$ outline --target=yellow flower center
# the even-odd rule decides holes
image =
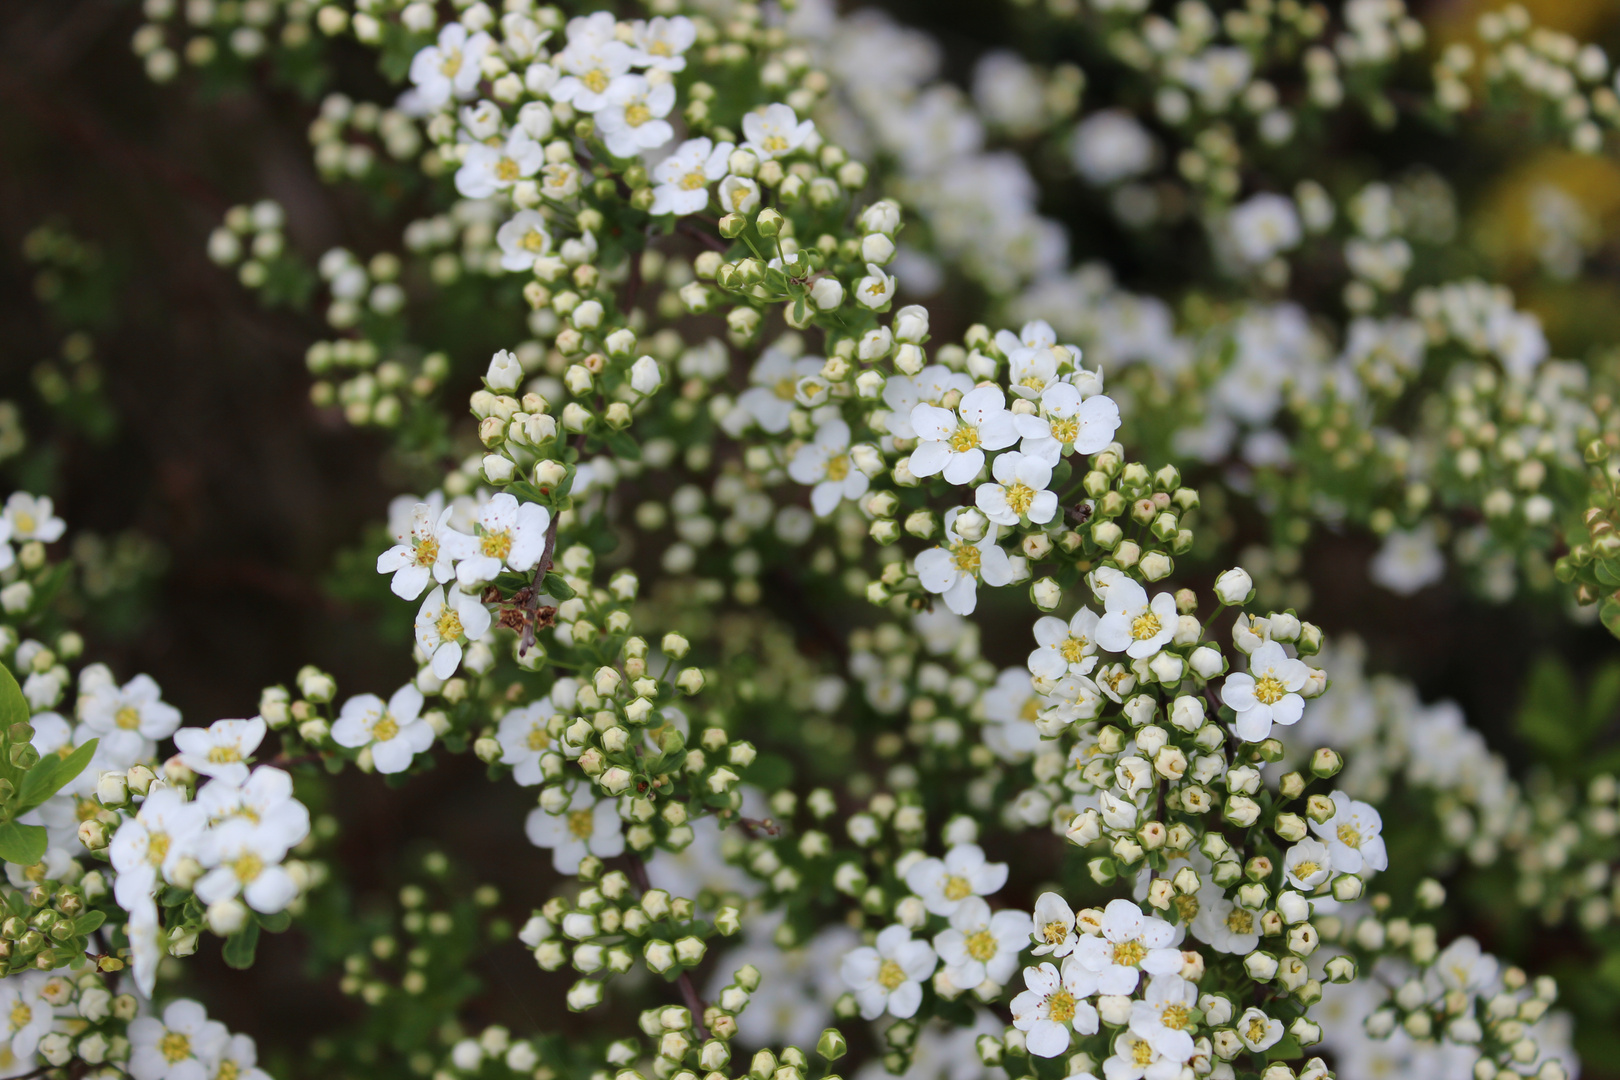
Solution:
[[[190,1057],[191,1051],[189,1037],[183,1033],[169,1030],[159,1041],[159,1049],[167,1061],[171,1063],[177,1063]]]
[[[1177,1004],[1165,1007],[1161,1013],[1161,1022],[1164,1027],[1174,1030],[1183,1030],[1189,1025],[1191,1018],[1189,1009],[1184,1005]]]
[[[1235,934],[1246,935],[1252,933],[1254,920],[1251,913],[1242,909],[1235,909],[1226,916],[1225,923],[1229,931]]]
[[[1258,1042],[1266,1038],[1268,1025],[1266,1021],[1259,1017],[1253,1017],[1247,1026],[1247,1037],[1250,1042]]]
[[[414,559],[416,566],[431,567],[438,559],[440,547],[439,542],[431,536],[414,542]]]
[[[1044,942],[1051,945],[1057,945],[1066,940],[1071,925],[1061,920],[1055,920],[1046,924],[1041,932]]]
[[[1189,922],[1196,916],[1199,909],[1199,904],[1197,898],[1191,895],[1178,895],[1173,901],[1177,909],[1178,915],[1183,922]]]
[[[826,465],[826,475],[828,480],[835,481],[842,481],[850,474],[850,460],[847,454],[836,454],[828,459]]]
[[[1078,436],[1079,430],[1079,422],[1074,419],[1052,419],[1049,423],[1052,438],[1064,444],[1072,444]]]
[[[966,946],[969,955],[981,962],[990,960],[995,956],[998,950],[998,944],[993,935],[987,930],[981,930],[967,937]]]
[[[764,141],[763,145],[765,149],[773,153],[781,153],[789,150],[789,144],[787,139],[781,135],[777,134],[769,135]]]
[[[1032,696],[1026,699],[1020,710],[1020,717],[1025,720],[1029,721],[1033,721],[1038,718],[1040,710],[1039,700],[1036,697]]]
[[[1275,677],[1268,675],[1257,680],[1254,687],[1254,695],[1257,701],[1266,705],[1271,705],[1282,699],[1287,691],[1281,682]]]
[[[570,833],[574,838],[582,840],[590,838],[594,831],[594,816],[592,810],[579,810],[570,812],[567,816],[567,822]]]
[[[976,428],[963,422],[948,438],[948,444],[953,452],[963,453],[976,448],[980,445],[980,436]]]
[[[160,865],[166,857],[171,841],[168,833],[154,832],[149,834],[147,849],[147,861],[154,866]]]
[[[1320,869],[1319,864],[1309,860],[1305,860],[1296,864],[1294,868],[1294,874],[1299,880],[1304,880],[1308,879],[1317,873]]]
[[[946,879],[943,891],[944,896],[951,901],[959,901],[973,894],[970,882],[964,877],[957,875],[949,875]]]
[[[530,731],[526,740],[528,749],[535,751],[541,751],[549,747],[551,740],[548,731],[536,724]]]
[[[265,870],[265,865],[262,859],[256,854],[252,852],[246,852],[231,863],[231,868],[238,881],[245,885],[255,880]]]
[[[452,50],[444,54],[439,66],[441,73],[448,78],[454,79],[461,68],[463,61],[463,56],[460,50]]]
[[[134,730],[139,727],[141,720],[139,712],[135,707],[127,705],[118,709],[115,715],[115,725],[124,730]]]
[[[539,253],[544,252],[548,246],[546,234],[537,229],[531,229],[523,235],[518,245],[530,252]]]
[[[1045,380],[1036,375],[1030,375],[1019,381],[1018,385],[1027,389],[1038,391],[1044,388],[1045,384]]]
[[[680,180],[679,185],[683,190],[693,191],[705,188],[708,182],[705,172],[700,170],[695,170],[685,174]]]
[[[510,183],[520,178],[520,168],[516,162],[510,158],[502,156],[497,163],[495,169],[496,176],[500,181]]]
[[[793,400],[796,392],[796,379],[792,376],[784,376],[776,381],[773,388],[776,397],[783,400]]]
[[[1353,849],[1359,849],[1363,839],[1358,829],[1353,825],[1346,823],[1337,827],[1336,834],[1340,842]]]
[[[372,727],[373,740],[377,742],[386,742],[391,740],[399,734],[400,726],[391,713],[385,712]]]
[[[20,1001],[11,1008],[9,1015],[9,1021],[14,1032],[20,1030],[29,1024],[32,1020],[33,1010],[25,1003]]]
[[[649,55],[668,57],[672,55],[671,47],[666,43],[662,41],[653,41],[645,50]]]
[[[209,749],[206,756],[209,762],[215,764],[228,764],[242,761],[242,754],[239,746],[214,746]]]
[[[610,81],[609,76],[601,69],[592,69],[580,77],[580,81],[592,92],[600,94],[606,89]]]
[[[1089,643],[1086,638],[1070,636],[1059,647],[1060,653],[1067,663],[1078,663],[1084,658],[1084,651]]]
[[[483,555],[503,560],[507,557],[512,546],[512,537],[509,531],[485,532],[481,539],[481,550]]]
[[[626,123],[633,127],[638,127],[643,125],[653,118],[649,107],[641,102],[636,102],[626,107],[624,114]]]
[[[750,189],[744,186],[739,185],[732,188],[730,195],[730,201],[734,210],[740,211],[749,198],[752,193]]]
[[[464,632],[463,626],[458,614],[452,610],[446,609],[440,614],[435,625],[435,629],[441,641],[452,641],[462,636]]]
[[[1162,624],[1158,616],[1150,610],[1134,618],[1131,625],[1131,636],[1138,641],[1148,640],[1158,635],[1162,629]]]
[[[1147,1041],[1138,1039],[1133,1045],[1131,1052],[1133,1061],[1136,1066],[1143,1067],[1151,1064],[1154,1052],[1151,1045]]]
[[[952,546],[951,550],[955,567],[963,573],[975,574],[979,571],[982,555],[977,547],[970,543],[962,542]]]
[[[1146,955],[1146,948],[1136,941],[1114,943],[1112,956],[1114,964],[1121,966],[1136,966]]]
[[[907,981],[905,973],[898,963],[893,960],[885,959],[881,963],[878,975],[878,982],[887,991],[894,991]]]
[[[1018,482],[1006,489],[1006,496],[1009,508],[1021,515],[1026,513],[1032,503],[1036,493],[1032,488],[1022,482]]]
[[[215,1074],[214,1080],[237,1080],[241,1073],[240,1067],[234,1060],[224,1059]]]
[[[1075,1014],[1076,1008],[1076,1002],[1074,996],[1065,989],[1059,988],[1047,1000],[1049,1017],[1052,1021],[1062,1024],[1071,1022]]]

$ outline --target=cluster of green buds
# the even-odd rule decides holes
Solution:
[[[1620,530],[1620,455],[1614,454],[1610,439],[1598,439],[1588,444],[1585,450],[1590,486],[1589,505],[1581,516],[1587,535],[1583,541],[1572,543],[1568,552],[1556,561],[1554,572],[1560,582],[1574,585],[1576,601],[1585,606],[1599,604],[1599,617],[1609,631],[1620,638]]]

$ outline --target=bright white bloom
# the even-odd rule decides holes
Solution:
[[[1042,617],[1034,624],[1034,634],[1038,647],[1029,654],[1027,663],[1031,673],[1040,678],[1057,679],[1067,674],[1083,676],[1090,673],[1097,663],[1095,633],[1100,617],[1089,608],[1082,607],[1068,622],[1053,616]]]
[[[866,263],[868,274],[856,283],[853,294],[858,302],[864,306],[874,309],[881,308],[893,298],[897,287],[895,278],[875,263]]]
[[[1469,994],[1489,994],[1498,984],[1498,962],[1495,957],[1483,952],[1478,942],[1473,937],[1463,936],[1450,943],[1439,955],[1427,973],[1445,991],[1459,991]]]
[[[1002,450],[1018,439],[1012,413],[1007,410],[1002,390],[993,386],[981,386],[963,395],[955,411],[922,402],[913,407],[910,419],[920,443],[911,455],[909,468],[915,476],[926,477],[941,474],[951,484],[966,485],[983,469],[985,450]]]
[[[181,720],[179,710],[161,700],[161,690],[153,679],[143,673],[120,687],[110,681],[95,686],[87,696],[81,697],[79,707],[81,718],[86,726],[101,738],[101,746],[110,756],[134,758],[141,756],[146,740],[162,740],[173,734]]]
[[[1059,364],[1078,364],[1080,350],[1073,346],[1058,346],[1055,331],[1044,320],[1034,320],[1025,324],[1017,335],[1007,330],[1000,330],[995,337],[996,344],[1008,361],[1010,386],[1015,395],[1029,399],[1035,399],[1046,386],[1057,379]]]
[[[54,1008],[39,994],[46,976],[35,971],[6,978],[0,985],[0,1043],[5,1044],[15,1062],[20,1066],[19,1072],[27,1071],[40,1039],[51,1030],[55,1019]]]
[[[796,357],[781,349],[772,347],[765,350],[751,372],[750,380],[754,385],[740,394],[733,410],[726,415],[724,425],[730,433],[739,435],[750,419],[757,422],[760,428],[769,434],[779,434],[787,429],[790,415],[795,407],[795,397],[799,379],[819,373],[823,365],[822,359],[811,357]]]
[[[271,1080],[271,1076],[256,1066],[257,1057],[256,1044],[250,1036],[243,1034],[234,1034],[228,1039],[215,1064],[208,1080]]]
[[[408,534],[397,535],[399,543],[378,556],[377,572],[394,574],[389,587],[395,594],[406,600],[415,600],[427,586],[430,578],[442,584],[449,581],[454,573],[454,561],[461,549],[449,524],[454,509],[448,507],[436,512],[431,504],[423,502],[414,504],[411,510]]]
[[[174,733],[174,740],[182,763],[198,774],[218,778],[229,784],[240,785],[248,779],[247,760],[259,746],[268,730],[263,718],[255,717],[247,720],[219,720],[204,728],[181,728]]]
[[[1186,1063],[1194,1055],[1194,1043],[1189,1031],[1197,999],[1197,987],[1176,974],[1163,974],[1151,979],[1143,998],[1133,1003],[1129,1026],[1131,1032],[1150,1043],[1155,1051],[1177,1063]]]
[[[815,131],[815,124],[810,120],[799,121],[794,110],[788,105],[777,103],[744,115],[742,122],[745,139],[743,146],[763,158],[777,158],[791,153],[805,143]]]
[[[1198,910],[1190,926],[1193,935],[1219,952],[1242,955],[1256,948],[1259,941],[1259,923],[1254,913],[1231,902],[1218,886],[1208,885],[1199,891],[1197,898]]]
[[[358,695],[347,700],[331,730],[331,738],[340,745],[351,748],[369,747],[373,763],[379,773],[389,774],[401,772],[408,767],[416,754],[424,752],[432,745],[434,734],[432,727],[421,715],[425,697],[415,685],[408,683],[395,692],[386,704],[375,694]]]
[[[1175,1080],[1182,1073],[1183,1065],[1160,1054],[1150,1041],[1128,1029],[1116,1036],[1113,1044],[1114,1054],[1103,1062],[1105,1080]]]
[[[440,32],[436,45],[424,47],[413,59],[410,70],[410,77],[424,105],[430,110],[441,108],[453,98],[466,99],[472,97],[482,76],[481,69],[482,60],[494,47],[493,39],[484,31],[469,35],[467,28],[457,22],[450,22]]]
[[[1280,643],[1268,641],[1254,650],[1249,659],[1250,672],[1228,674],[1221,689],[1222,701],[1236,711],[1235,732],[1246,741],[1257,742],[1269,737],[1273,724],[1292,725],[1303,715],[1304,700],[1299,693],[1310,677],[1310,668],[1303,661],[1288,657]]]
[[[719,200],[722,210],[729,213],[748,214],[753,212],[761,203],[761,193],[757,180],[728,174],[721,182],[718,191]],[[843,285],[837,278],[821,278],[816,284],[823,289],[837,288],[841,302]]]
[[[415,620],[415,634],[417,645],[428,658],[434,675],[441,679],[448,679],[460,664],[463,651],[462,641],[479,641],[488,630],[491,622],[490,613],[477,598],[455,590],[447,596],[443,587],[435,587],[424,600]]]
[[[1262,193],[1253,196],[1232,210],[1228,219],[1228,226],[1233,244],[1244,260],[1251,264],[1264,263],[1275,255],[1298,246],[1302,236],[1301,225],[1292,200],[1285,196],[1269,193]]]
[[[813,441],[802,445],[788,465],[789,477],[802,484],[812,485],[811,500],[812,509],[819,518],[829,516],[844,499],[857,500],[868,491],[869,483],[867,476],[852,464],[849,452],[850,432],[848,425],[842,419],[832,419],[819,426]]]
[[[1072,160],[1077,170],[1091,185],[1104,186],[1139,175],[1151,167],[1155,158],[1156,144],[1151,135],[1129,112],[1119,109],[1108,109],[1090,115],[1076,127],[1072,151]]]
[[[1331,856],[1326,845],[1317,840],[1307,838],[1291,846],[1286,853],[1284,859],[1285,877],[1289,884],[1308,893],[1327,881],[1332,872]]]
[[[535,261],[551,252],[552,238],[546,226],[544,214],[536,210],[520,210],[496,232],[496,242],[502,253],[501,266],[505,270],[519,272],[532,271]]]
[[[62,536],[66,528],[64,520],[55,516],[53,500],[47,496],[35,496],[19,491],[10,495],[5,503],[4,516],[10,527],[10,539],[19,542],[37,540],[47,544],[55,542]]]
[[[1363,870],[1382,871],[1387,868],[1387,852],[1381,833],[1381,817],[1371,805],[1352,799],[1342,791],[1334,791],[1331,797],[1335,807],[1335,815],[1323,822],[1311,822],[1311,830],[1326,843],[1334,869],[1338,872],[1356,874]]]
[[[728,157],[734,148],[732,143],[723,142],[716,145],[707,137],[686,140],[652,170],[652,177],[656,181],[650,213],[656,216],[666,214],[687,215],[703,211],[709,203],[708,185],[726,175]]]
[[[529,571],[538,563],[544,552],[547,532],[551,523],[551,514],[546,508],[535,503],[520,503],[513,495],[503,492],[495,495],[480,509],[476,523],[476,537],[457,537],[462,549],[456,571],[458,583],[464,586],[475,586],[494,579],[504,568],[519,572]]]
[[[673,84],[665,81],[654,85],[642,75],[627,75],[614,79],[604,96],[606,105],[595,114],[598,130],[611,154],[621,158],[636,157],[641,151],[659,148],[674,137],[674,128],[664,119],[674,105],[676,94]]]
[[[508,711],[500,721],[496,737],[503,751],[501,762],[512,767],[514,780],[521,786],[535,786],[543,781],[540,759],[545,753],[562,748],[548,732],[548,722],[559,711],[548,696],[538,701]]]
[[[672,72],[684,71],[686,64],[684,54],[696,40],[696,26],[686,16],[666,17],[660,16],[646,21],[638,20],[632,24],[632,44],[637,49],[636,65]]]
[[[1141,971],[1152,975],[1176,974],[1182,967],[1180,951],[1171,947],[1176,935],[1175,928],[1163,919],[1144,914],[1136,904],[1124,899],[1114,899],[1104,910],[1100,935],[1086,934],[1079,941],[1073,954],[1085,968],[1096,975],[1098,990],[1105,994],[1129,994],[1135,991]]]
[[[938,963],[934,950],[927,942],[914,940],[904,926],[892,925],[879,933],[874,947],[858,948],[845,955],[840,968],[841,977],[854,993],[863,1018],[873,1020],[887,1012],[898,1019],[905,1019],[914,1015],[922,1000],[921,982],[933,975]]]
[[[553,101],[569,103],[583,112],[594,113],[607,106],[606,94],[616,79],[628,72],[636,59],[635,49],[610,37],[606,39],[571,39],[570,44],[555,57],[554,65],[563,75],[549,91]]]
[[[1238,1036],[1251,1051],[1262,1052],[1279,1042],[1284,1034],[1284,1026],[1280,1020],[1270,1017],[1261,1009],[1250,1006],[1238,1019],[1235,1026]]]
[[[133,1080],[207,1080],[212,1074],[212,1067],[228,1044],[229,1033],[223,1024],[208,1019],[204,1007],[194,1000],[180,999],[172,1002],[164,1009],[161,1020],[151,1016],[139,1017],[130,1022],[127,1033],[130,1044],[128,1071]]]
[[[988,863],[982,849],[977,844],[959,844],[950,848],[943,859],[929,858],[920,860],[907,870],[906,883],[932,914],[951,915],[970,897],[989,895],[999,890],[1006,882],[1008,874],[1007,863]]]
[[[280,912],[298,896],[298,885],[280,863],[288,851],[280,837],[244,818],[234,818],[202,835],[197,845],[198,857],[204,866],[213,868],[195,884],[196,896],[207,905],[239,896],[254,910],[268,914]]]
[[[1051,955],[1058,959],[1071,954],[1078,940],[1075,915],[1072,909],[1060,895],[1054,892],[1045,892],[1038,897],[1034,909],[1032,936],[1036,943],[1032,953],[1036,955]]]
[[[1095,1034],[1098,1029],[1099,1017],[1093,1005],[1086,999],[1097,992],[1097,977],[1071,957],[1063,961],[1061,972],[1050,962],[1024,968],[1026,989],[1013,999],[1010,1008],[1015,1028],[1026,1033],[1026,1046],[1031,1054],[1041,1057],[1054,1057],[1065,1052],[1071,1044],[1071,1031],[1086,1035]]]
[[[1041,458],[1055,465],[1062,455],[1073,453],[1088,455],[1097,453],[1110,444],[1121,423],[1118,407],[1112,398],[1101,394],[1084,397],[1076,386],[1068,383],[1052,383],[1041,392],[1041,412],[1037,414],[1016,414],[1013,419],[1016,432],[1022,438],[1021,451]]]
[[[1144,588],[1133,579],[1122,577],[1108,588],[1104,602],[1105,610],[1096,627],[1095,639],[1099,647],[1110,652],[1124,652],[1132,658],[1152,657],[1173,639],[1178,618],[1174,597],[1169,592],[1161,592],[1150,601]]]
[[[622,854],[625,846],[620,817],[613,800],[597,800],[587,784],[580,784],[572,791],[569,804],[561,814],[551,814],[541,807],[529,812],[525,827],[528,838],[536,847],[552,849],[553,867],[559,873],[567,875],[575,874],[586,854],[608,859]]]
[[[154,786],[133,818],[126,819],[120,826],[109,847],[110,864],[117,873],[114,888],[115,897],[123,909],[131,911],[151,897],[161,880],[168,880],[182,857],[191,853],[192,846],[205,827],[205,811],[197,804],[188,802],[181,790]]]
[[[1015,527],[1022,517],[1036,524],[1044,524],[1050,521],[1057,511],[1058,495],[1046,488],[1051,480],[1052,466],[1043,459],[1016,451],[1008,451],[997,456],[992,465],[994,481],[979,485],[975,491],[975,503],[993,523]]]
[[[976,606],[978,581],[997,587],[1010,583],[1014,572],[1009,557],[996,541],[998,526],[989,523],[984,537],[975,544],[964,539],[953,528],[961,509],[947,511],[942,545],[922,552],[916,558],[915,565],[920,582],[929,592],[940,594],[951,611],[962,616],[971,614]]]
[[[950,917],[950,928],[935,935],[934,946],[946,968],[946,974],[957,987],[971,990],[987,980],[999,986],[1005,984],[1016,969],[1019,953],[1028,945],[1031,929],[1030,915],[1022,911],[1004,910],[992,914],[988,905],[976,896],[963,902]]]
[[[232,819],[246,820],[265,832],[284,848],[290,849],[308,837],[310,822],[308,809],[294,797],[292,777],[283,770],[268,766],[261,766],[252,772],[245,784],[237,785],[218,779],[199,789],[195,805],[200,807],[209,826],[216,826]]]
[[[483,199],[510,188],[520,180],[534,176],[545,163],[545,149],[520,126],[512,130],[503,146],[492,146],[481,143],[469,144],[462,163],[455,176],[456,190],[467,199]]]
[[[1392,530],[1369,564],[1369,577],[1375,583],[1400,595],[1410,595],[1441,580],[1445,572],[1445,558],[1438,545],[1432,523],[1426,522],[1411,530]]]
[[[965,373],[952,371],[944,366],[936,364],[927,366],[914,377],[897,374],[886,379],[882,395],[885,405],[892,411],[888,421],[889,431],[898,438],[916,438],[916,432],[911,426],[911,415],[916,405],[921,402],[936,404],[952,389],[964,395],[973,389],[973,380]]]

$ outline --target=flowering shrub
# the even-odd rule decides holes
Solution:
[[[874,14],[826,4],[653,0],[636,12],[590,4],[147,0],[133,46],[152,79],[277,77],[321,96],[308,132],[321,176],[371,193],[389,239],[370,250],[299,251],[275,201],[233,207],[208,240],[208,255],[271,305],[315,304],[329,331],[306,347],[313,405],[387,441],[401,493],[347,585],[398,612],[389,648],[415,671],[404,685],[344,686],[314,663],[212,724],[186,723],[155,681],[89,655],[64,521],[47,494],[11,493],[0,519],[0,785],[2,1074],[178,1080],[261,1078],[254,1040],[210,1019],[180,958],[215,951],[238,971],[302,934],[366,1018],[309,1045],[273,1032],[284,1074],[809,1080],[837,1074],[1127,1080],[1571,1076],[1579,1066],[1544,938],[1468,916],[1458,896],[1517,925],[1535,919],[1610,959],[1577,972],[1582,1045],[1612,1045],[1617,787],[1601,737],[1620,699],[1613,666],[1580,683],[1554,660],[1531,669],[1519,728],[1544,768],[1517,768],[1449,703],[1367,666],[1376,623],[1314,621],[1309,565],[1323,536],[1375,537],[1358,572],[1400,598],[1434,586],[1620,633],[1620,367],[1612,350],[1559,360],[1542,322],[1457,235],[1464,178],[1432,166],[1369,179],[1340,152],[1418,129],[1463,142],[1506,117],[1529,143],[1601,161],[1620,115],[1607,55],[1505,7],[1463,31],[1424,26],[1396,0],[1226,5],[1060,0],[1025,7],[1030,54],[985,53],[967,94],[935,78],[927,38]],[[445,854],[396,852],[405,881],[380,931],[351,911],[336,793],[411,786],[451,755],[474,756],[495,786],[525,790],[526,896],[505,895]],[[516,938],[565,1009],[478,1028],[468,967]],[[1559,282],[1581,276],[1597,225],[1555,185],[1538,194],[1541,266]],[[1175,269],[1135,292],[1042,209],[1060,202]],[[390,88],[375,102],[327,91],[367,54]],[[87,416],[94,387],[56,374],[41,394]],[[84,252],[44,232],[34,259],[65,275]],[[471,324],[510,335],[491,356],[454,344]],[[0,455],[25,450],[16,409],[0,414]]]

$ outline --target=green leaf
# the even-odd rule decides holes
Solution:
[[[9,668],[0,663],[0,731],[4,731],[14,724],[28,723],[31,717],[31,711],[19,685]]]
[[[74,933],[79,936],[87,935],[100,927],[106,918],[105,912],[100,910],[91,910],[78,918],[74,924]]]
[[[23,866],[32,866],[38,863],[45,853],[48,839],[44,826],[19,824],[13,820],[0,825],[0,859]]]
[[[641,450],[638,443],[626,432],[609,429],[603,436],[603,440],[608,447],[617,457],[628,460],[637,461],[641,460]]]
[[[257,916],[257,921],[265,930],[275,933],[283,932],[290,927],[292,920],[292,914],[286,910],[272,914]]]
[[[1274,1045],[1265,1053],[1268,1060],[1287,1060],[1298,1058],[1302,1053],[1302,1048],[1297,1037],[1292,1034],[1285,1034],[1281,1040]]]
[[[93,756],[99,739],[91,739],[65,758],[52,754],[45,755],[23,778],[20,797],[14,813],[20,815],[40,805],[84,771]]]
[[[1521,737],[1548,758],[1562,759],[1574,756],[1586,740],[1579,719],[1582,713],[1570,671],[1555,655],[1545,654],[1536,660],[1530,671],[1515,727]]]
[[[542,591],[560,601],[573,598],[575,594],[559,574],[553,573],[547,573],[542,584]]]
[[[227,938],[223,948],[223,958],[228,966],[239,970],[251,967],[254,961],[260,930],[258,923],[251,920],[243,929]]]

